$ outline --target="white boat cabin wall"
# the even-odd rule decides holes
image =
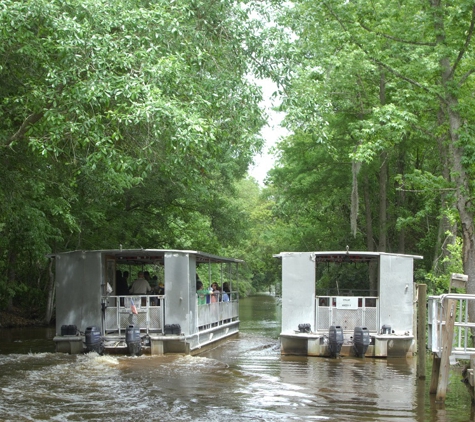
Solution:
[[[372,252],[327,251],[323,252],[282,252],[274,257],[281,259],[282,269],[282,306],[281,353],[314,356],[340,356],[407,357],[412,356],[415,349],[415,320],[413,267],[415,259],[422,259],[422,256]],[[364,272],[368,277],[365,287],[360,290],[342,289],[346,266],[352,266],[354,271],[360,268],[367,267]],[[321,266],[338,265],[338,276],[333,280],[322,281],[318,276],[322,274]],[[370,285],[370,266],[374,268],[374,283]],[[363,337],[365,343],[361,349],[356,340]]]
[[[195,251],[150,249],[141,250],[116,250],[74,251],[50,255],[55,261],[56,310],[56,335],[54,339],[57,352],[78,353],[89,350],[90,343],[98,342],[97,351],[92,343],[92,350],[101,352],[122,353],[136,349],[130,347],[129,340],[139,342],[138,354],[143,352],[157,355],[169,353],[196,354],[219,341],[230,338],[239,332],[239,304],[238,289],[239,267],[243,261]],[[150,268],[161,274],[164,287],[164,294],[151,293],[144,295],[117,295],[116,269],[126,270],[130,273],[129,284],[137,277],[138,272]],[[215,281],[220,287],[226,282],[231,291],[224,302],[222,293],[199,299],[197,292],[197,273],[206,289]]]

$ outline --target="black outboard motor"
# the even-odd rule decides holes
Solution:
[[[331,357],[337,357],[339,356],[344,339],[343,334],[343,329],[339,326],[330,326],[329,331],[329,349]]]
[[[303,324],[299,324],[298,327],[300,333],[310,333],[311,331],[311,324],[307,323],[301,323]]]
[[[75,325],[62,325],[61,328],[61,336],[76,336],[77,332],[77,326]]]
[[[381,330],[381,334],[390,334],[392,333],[391,328],[391,326],[389,325],[383,325]]]
[[[85,335],[85,343],[87,352],[95,352],[102,355],[104,351],[104,346],[100,331],[98,327],[92,326],[86,328]]]
[[[367,350],[371,341],[370,333],[366,327],[360,327],[358,326],[354,328],[354,334],[353,338],[354,346],[354,350],[357,357],[364,357]]]
[[[165,324],[164,330],[164,334],[167,335],[167,334],[174,335],[180,335],[181,333],[181,328],[180,324]]]
[[[126,340],[128,351],[131,356],[140,356],[142,353],[142,347],[140,333],[140,328],[134,326],[134,325],[130,325],[126,330]]]

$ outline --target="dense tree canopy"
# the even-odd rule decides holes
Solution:
[[[278,198],[276,212],[286,216],[291,232],[298,226],[306,235],[297,236],[294,248],[317,249],[345,248],[414,253],[426,256],[420,276],[431,279],[446,271],[449,259],[452,271],[460,261],[456,235],[463,239],[463,271],[469,275],[469,291],[475,292],[475,272],[473,204],[473,97],[472,93],[474,54],[472,38],[475,20],[475,9],[472,2],[462,0],[455,5],[437,1],[396,3],[384,0],[347,2],[338,0],[313,1],[297,0],[280,14],[281,31],[273,27],[270,32],[280,40],[268,57],[271,62],[278,63],[276,80],[281,82],[282,108],[287,114],[286,124],[294,134],[279,144],[280,159],[269,180]]]
[[[244,177],[253,157],[263,146],[258,132],[266,120],[260,107],[261,89],[250,82],[248,60],[255,32],[246,8],[229,1],[150,2],[138,0],[78,1],[41,0],[33,2],[7,0],[0,3],[0,111],[1,115],[0,196],[0,283],[1,297],[8,302],[19,290],[45,289],[46,253],[77,248],[146,247],[196,248],[216,253],[232,241],[239,232],[238,210],[232,199],[234,182]]]
[[[251,2],[187,0],[182,2],[133,0],[93,1],[38,0],[33,2],[6,0],[0,2],[0,180],[0,296],[3,304],[37,304],[41,310],[53,291],[46,255],[51,252],[78,249],[129,247],[195,249],[245,258],[247,264],[245,290],[266,289],[280,278],[274,254],[284,251],[345,249],[413,253],[426,257],[417,270],[417,280],[429,280],[432,291],[444,291],[450,271],[469,274],[469,292],[475,292],[474,157],[474,50],[475,8],[470,0],[461,0],[455,5],[434,0],[423,2],[311,0]],[[263,190],[245,173],[264,143],[259,132],[266,121],[260,88],[253,82],[256,77],[272,78],[277,84],[286,126],[291,132],[275,146],[278,159]]]

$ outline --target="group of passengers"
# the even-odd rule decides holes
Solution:
[[[198,299],[198,305],[202,305],[212,303],[221,302],[229,302],[230,300],[231,293],[228,282],[223,283],[222,289],[216,282],[212,283],[209,289],[205,289],[201,281],[197,276],[196,287]]]
[[[157,295],[157,297],[150,297],[150,305],[155,306],[160,306],[160,300],[158,296],[164,295],[164,285],[162,282],[158,283],[158,277],[156,276],[151,277],[149,271],[139,271],[137,275],[137,279],[135,279],[129,288],[128,282],[129,272],[124,270],[123,274],[120,270],[116,270],[116,293],[118,296],[135,295]],[[142,306],[146,304],[146,298],[142,298],[141,302]],[[121,297],[120,302],[121,306],[124,306],[124,299]]]
[[[139,271],[137,277],[129,288],[128,282],[129,272],[116,270],[116,293],[118,296],[133,295],[164,295],[164,283],[158,283],[157,275],[151,278],[149,271]],[[209,289],[205,289],[201,280],[197,275],[196,287],[198,298],[198,305],[220,302],[230,302],[231,293],[228,282],[224,282],[221,288],[216,281],[212,283]],[[159,304],[154,301],[150,304]]]
[[[120,270],[116,270],[116,294],[120,296],[131,294],[134,295],[144,295],[151,294],[164,295],[164,283],[158,283],[157,275],[151,278],[149,271],[139,271],[137,277],[129,288],[128,282],[129,272],[124,270],[123,274]]]

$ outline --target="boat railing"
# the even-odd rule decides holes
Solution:
[[[197,326],[199,330],[205,330],[234,321],[239,320],[239,295],[237,291],[236,292],[232,292],[227,295],[228,301],[223,301],[223,294],[219,293],[214,293],[202,296],[197,295]]]
[[[102,300],[104,305],[104,333],[109,334],[116,333],[120,336],[125,334],[126,330],[129,325],[134,325],[139,328],[142,332],[151,333],[164,333],[164,309],[165,295],[129,295],[125,296],[104,296]]]
[[[367,328],[369,332],[377,333],[379,326],[378,316],[379,314],[379,298],[374,296],[373,297],[363,296],[316,296],[316,302],[315,323],[316,331],[323,331],[327,332],[330,326],[341,326],[344,332],[353,332],[355,327],[361,326]]]
[[[469,312],[469,308],[475,308],[475,295],[467,294],[449,294],[439,296],[430,296],[428,299],[428,348],[434,353],[441,357],[444,345],[442,331],[446,321],[444,317],[444,306],[450,298],[456,301],[453,340],[451,351],[451,355],[457,359],[470,359],[470,356],[475,354],[475,349],[472,344],[472,331],[475,330],[475,323],[470,321]]]
[[[339,296],[374,297],[375,295],[371,290],[367,289],[352,289],[330,288],[316,288],[316,296],[324,296],[322,297],[331,296]]]

